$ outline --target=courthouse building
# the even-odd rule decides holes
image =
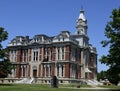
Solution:
[[[9,58],[14,67],[13,71],[12,69],[12,74],[9,75],[9,77],[14,78],[36,78],[40,82],[48,83],[50,78],[53,76],[57,76],[57,79],[58,77],[60,83],[69,83],[82,80],[91,79],[96,79],[97,75],[97,55],[96,48],[89,44],[89,38],[87,34],[88,25],[87,24],[87,20],[85,17],[84,12],[82,9],[76,23],[76,30],[74,34],[71,34],[70,31],[65,30],[60,32],[58,35],[54,36],[48,36],[44,34],[40,34],[36,35],[32,38],[29,38],[29,36],[17,36],[13,39],[12,39],[8,45],[9,51]]]

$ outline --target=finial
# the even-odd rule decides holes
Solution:
[[[80,12],[83,12],[84,14],[83,6],[81,4],[81,8]]]
[[[83,6],[81,4],[81,10],[83,10]]]

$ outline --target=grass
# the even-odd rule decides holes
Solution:
[[[92,90],[89,89],[74,89],[76,85],[59,85],[59,88],[50,88],[50,86],[49,85],[41,84],[0,84],[0,91],[98,91],[96,89],[95,90],[91,89]],[[85,85],[87,86],[83,85],[82,88],[84,87],[84,88],[88,87],[87,88],[91,87],[89,86]],[[117,87],[113,86],[115,87],[113,88],[120,89],[120,87],[116,86]],[[113,91],[115,90],[103,90],[102,91]],[[99,91],[101,91],[101,90],[98,90]],[[120,91],[119,89],[118,91]]]
[[[120,89],[120,86],[112,85],[102,85],[104,86],[100,86],[98,87],[109,88]]]

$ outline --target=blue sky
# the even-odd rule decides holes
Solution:
[[[45,34],[51,36],[57,35],[58,34],[63,30],[68,30],[72,33],[70,34],[74,34],[76,30],[75,25],[76,27],[76,21],[79,15],[79,12],[81,8],[82,5],[85,12],[85,15],[88,21],[88,35],[90,39],[90,43],[97,48],[98,55],[98,59],[103,55],[107,55],[108,51],[108,48],[103,48],[101,44],[100,43],[101,41],[106,39],[106,37],[104,35],[105,26],[110,19],[109,16],[111,15],[112,9],[120,7],[120,1],[118,0],[0,0],[0,26],[5,28],[8,32],[9,33],[9,37],[7,41],[3,42],[4,47],[8,46],[7,45],[15,36],[20,35],[24,36],[29,35],[31,39],[35,34]],[[100,72],[101,70],[105,70],[109,67],[107,67],[99,62],[98,63],[98,72]]]

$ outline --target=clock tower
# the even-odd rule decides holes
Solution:
[[[87,25],[87,21],[84,14],[84,10],[81,10],[80,13],[79,17],[78,17],[76,29],[77,29],[76,34],[79,35],[87,35],[87,27],[88,29]]]
[[[87,19],[85,17],[83,8],[82,10],[81,8],[79,16],[76,23],[76,30],[75,35],[78,37],[76,38],[79,42],[79,45],[82,46],[87,46],[89,43],[88,44],[89,40],[89,39],[87,35],[87,31],[88,27],[87,23]]]

